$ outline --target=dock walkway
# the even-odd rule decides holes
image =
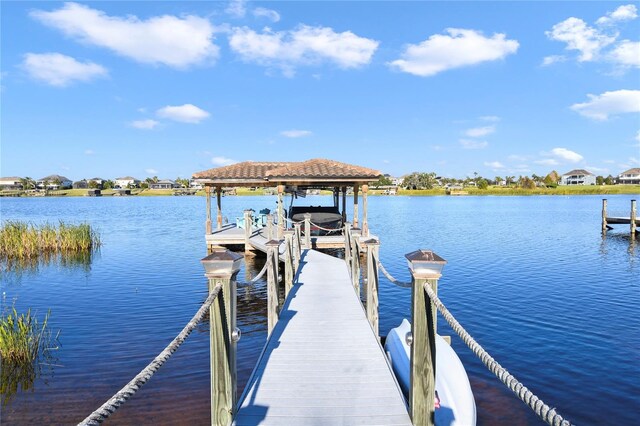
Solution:
[[[305,250],[294,285],[281,311],[277,322],[243,394],[234,425],[411,425],[406,404],[380,344],[367,319],[359,299],[352,285],[346,263],[342,260],[314,250]]]

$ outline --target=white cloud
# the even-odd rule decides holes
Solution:
[[[214,156],[211,160],[212,164],[220,166],[224,166],[234,164],[238,162],[235,160],[220,156]]]
[[[502,119],[498,116],[482,116],[481,115],[480,120],[491,122],[498,122]]]
[[[290,138],[298,138],[308,136],[312,134],[312,132],[307,130],[297,130],[293,129],[291,130],[287,130],[280,133],[281,135]]]
[[[389,63],[390,66],[404,72],[424,77],[431,76],[446,70],[473,65],[488,61],[503,59],[508,55],[513,54],[517,51],[519,44],[516,40],[507,40],[505,34],[497,33],[490,37],[485,37],[481,32],[468,29],[449,28],[445,30],[449,35],[438,34],[432,35],[426,40],[418,44],[409,44],[401,54],[401,58]]]
[[[627,40],[622,40],[613,48],[609,54],[609,59],[613,62],[625,67],[633,67],[640,68],[640,42],[634,42]]]
[[[465,149],[483,149],[487,147],[488,146],[488,142],[484,141],[471,140],[467,139],[460,139],[459,142],[461,146]]]
[[[469,137],[482,137],[491,134],[495,132],[495,126],[486,126],[484,127],[472,128],[465,131],[465,135]]]
[[[632,20],[637,18],[637,9],[635,5],[629,4],[631,5],[625,5],[618,7],[614,12],[609,12],[604,16],[598,19],[596,23],[600,25],[610,25],[618,21],[625,21]]]
[[[557,159],[549,158],[547,159],[538,160],[534,161],[535,164],[547,166],[556,166],[560,164]]]
[[[149,175],[157,175],[158,173],[159,172],[155,169],[151,168],[147,168],[146,170],[145,168],[145,173]]]
[[[551,65],[555,63],[562,62],[566,61],[568,59],[563,55],[550,55],[552,56],[548,56],[543,59],[542,66],[547,66]]]
[[[246,14],[246,0],[231,0],[225,10],[226,13],[232,16],[238,18],[243,18]]]
[[[490,162],[484,162],[484,165],[493,169],[494,170],[500,169],[504,169],[505,167],[503,164],[498,161],[494,161]]]
[[[42,54],[28,53],[24,55],[22,67],[32,78],[42,81],[50,85],[60,87],[64,87],[76,82],[86,82],[99,77],[104,77],[108,75],[107,69],[100,65],[90,62],[80,62],[71,57],[57,53],[46,53]]]
[[[608,119],[610,115],[616,115],[626,113],[633,113],[640,112],[640,90],[618,90],[605,92],[600,95],[587,94],[589,101],[582,103],[577,103],[571,106],[571,109],[586,117],[596,120],[603,121]]]
[[[578,50],[580,54],[578,59],[580,62],[593,60],[598,54],[601,49],[615,41],[615,37],[609,36],[586,24],[582,19],[571,17],[553,26],[551,31],[546,32],[547,37],[553,40],[567,43],[566,50]]]
[[[261,7],[258,7],[252,11],[253,15],[258,18],[263,17],[268,19],[273,22],[278,22],[280,21],[280,17],[279,13],[273,10]]]
[[[572,163],[576,163],[582,161],[584,157],[576,152],[569,150],[565,148],[555,148],[551,150],[551,155],[555,156],[558,159],[564,160]]]
[[[210,116],[209,113],[194,105],[190,104],[186,104],[179,106],[166,106],[160,109],[155,113],[160,117],[180,122],[196,124]]]
[[[84,154],[87,155],[94,155],[95,153],[92,149],[88,149],[84,151]]]
[[[318,64],[324,62],[331,62],[342,68],[356,68],[370,63],[372,56],[380,43],[374,40],[358,36],[349,31],[338,33],[328,27],[314,27],[301,25],[290,31],[274,32],[268,28],[264,29],[262,35],[247,27],[235,28],[232,32],[229,41],[231,49],[241,56],[244,61],[257,63],[261,65],[281,68],[286,75],[293,75],[297,66]]]
[[[130,123],[131,126],[135,128],[149,130],[154,129],[159,123],[158,121],[151,119],[147,119],[143,120],[137,120]]]
[[[62,8],[50,12],[39,10],[31,11],[30,16],[48,26],[58,29],[69,37],[86,44],[104,47],[120,55],[142,63],[161,64],[176,68],[183,68],[207,61],[213,62],[218,56],[219,48],[212,43],[214,29],[211,23],[206,19],[191,15],[180,17],[165,15],[142,20],[132,15],[124,17],[110,16],[102,11],[83,5],[71,2],[65,3]]]

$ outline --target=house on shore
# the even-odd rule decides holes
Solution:
[[[114,184],[114,185],[116,189],[127,188],[136,188],[140,186],[141,181],[135,178],[130,176],[125,176],[127,177],[120,177],[115,179]]]
[[[626,171],[625,171],[618,175],[617,184],[640,184],[640,168],[632,168]]]
[[[170,189],[179,188],[180,186],[173,181],[171,180],[166,179],[164,180],[160,180],[157,182],[151,182],[148,184],[150,190],[155,190]]]
[[[55,190],[64,189],[69,189],[73,187],[73,182],[69,179],[63,176],[54,174],[42,178],[36,181],[36,188],[41,189]]]
[[[19,177],[4,177],[0,178],[0,190],[19,190],[23,189],[22,183],[22,179]]]
[[[561,176],[560,185],[596,185],[596,176],[592,173],[586,170],[582,169],[575,169],[566,173]]]

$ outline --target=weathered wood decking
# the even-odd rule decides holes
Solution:
[[[294,285],[280,313],[279,320],[269,338],[254,372],[245,389],[235,421],[237,425],[411,425],[405,401],[376,336],[367,320],[358,296],[354,290],[346,264],[343,260],[312,250],[305,250]]]

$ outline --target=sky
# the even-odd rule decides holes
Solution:
[[[638,2],[509,2],[400,2],[226,1],[53,2],[1,1],[0,56],[0,175],[39,178],[56,173],[71,179],[133,177],[185,178],[199,171],[243,161],[301,161],[313,158],[327,158],[372,168],[396,177],[419,170],[447,177],[545,175],[553,169],[562,173],[579,168],[604,176],[640,166],[640,23]]]

